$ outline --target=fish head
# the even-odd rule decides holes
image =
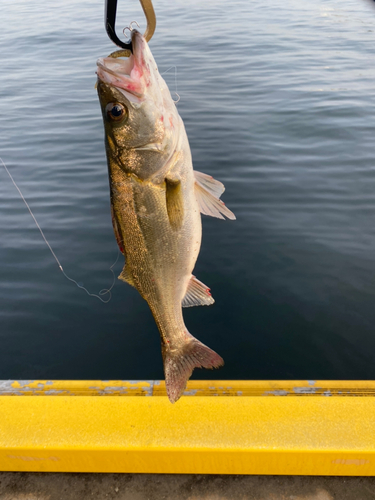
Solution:
[[[109,147],[126,169],[129,151],[136,152],[141,160],[152,155],[152,161],[130,162],[134,166],[137,162],[137,175],[142,173],[147,176],[155,172],[162,165],[176,141],[176,129],[179,123],[179,117],[167,85],[159,73],[156,63],[145,39],[138,31],[133,30],[132,35],[133,53],[127,58],[116,58],[112,57],[100,58],[97,63],[98,84],[97,88],[102,111],[107,143]]]

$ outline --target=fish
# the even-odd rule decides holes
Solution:
[[[234,215],[219,198],[225,190],[222,183],[203,173],[193,170],[191,152],[184,125],[167,85],[160,74],[148,44],[141,33],[133,28],[132,33],[132,54],[128,57],[119,57],[125,54],[121,51],[97,60],[97,89],[103,117],[109,178],[112,219],[114,231],[118,245],[125,258],[125,264],[119,278],[135,288],[147,302],[160,333],[167,396],[173,404],[181,397],[194,368],[218,368],[224,364],[222,357],[191,335],[184,324],[182,307],[214,304],[210,289],[192,274],[200,249],[202,232],[201,213],[223,219],[235,219]]]

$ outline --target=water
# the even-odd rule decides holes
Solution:
[[[158,0],[155,4],[158,24],[151,46],[161,72],[177,65],[180,100],[178,107],[187,128],[196,169],[210,174],[226,183],[225,202],[238,215],[235,222],[203,218],[203,244],[194,274],[213,289],[216,305],[185,310],[186,324],[192,333],[220,353],[227,363],[219,372],[195,371],[195,378],[284,379],[375,379],[375,163],[374,159],[375,101],[375,11],[369,2],[332,0],[271,2],[179,1]],[[95,87],[95,60],[115,49],[103,30],[103,0],[57,0],[51,4],[39,1],[11,0],[3,2],[1,26],[0,153],[19,185],[67,273],[95,293],[111,284],[110,268],[118,252],[111,227],[108,183],[101,117]],[[148,306],[133,288],[117,280],[109,305],[86,295],[63,277],[13,185],[0,167],[0,379],[158,379],[163,377],[159,336]],[[145,27],[143,15],[137,1],[119,1],[118,27],[137,19]],[[173,70],[165,75],[171,90],[175,90]],[[122,270],[120,261],[115,267],[116,275]]]

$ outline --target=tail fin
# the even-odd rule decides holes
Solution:
[[[175,349],[171,349],[169,344],[162,344],[162,352],[164,364],[164,368],[166,387],[168,398],[174,404],[181,396],[186,387],[187,382],[195,368],[205,368],[209,369],[218,368],[224,364],[223,360],[219,355],[194,337],[188,334],[188,338],[185,344]]]

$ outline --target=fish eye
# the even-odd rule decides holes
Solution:
[[[120,103],[108,103],[105,109],[106,113],[110,120],[115,121],[119,121],[123,119],[126,115],[127,114],[127,110],[125,106]]]

